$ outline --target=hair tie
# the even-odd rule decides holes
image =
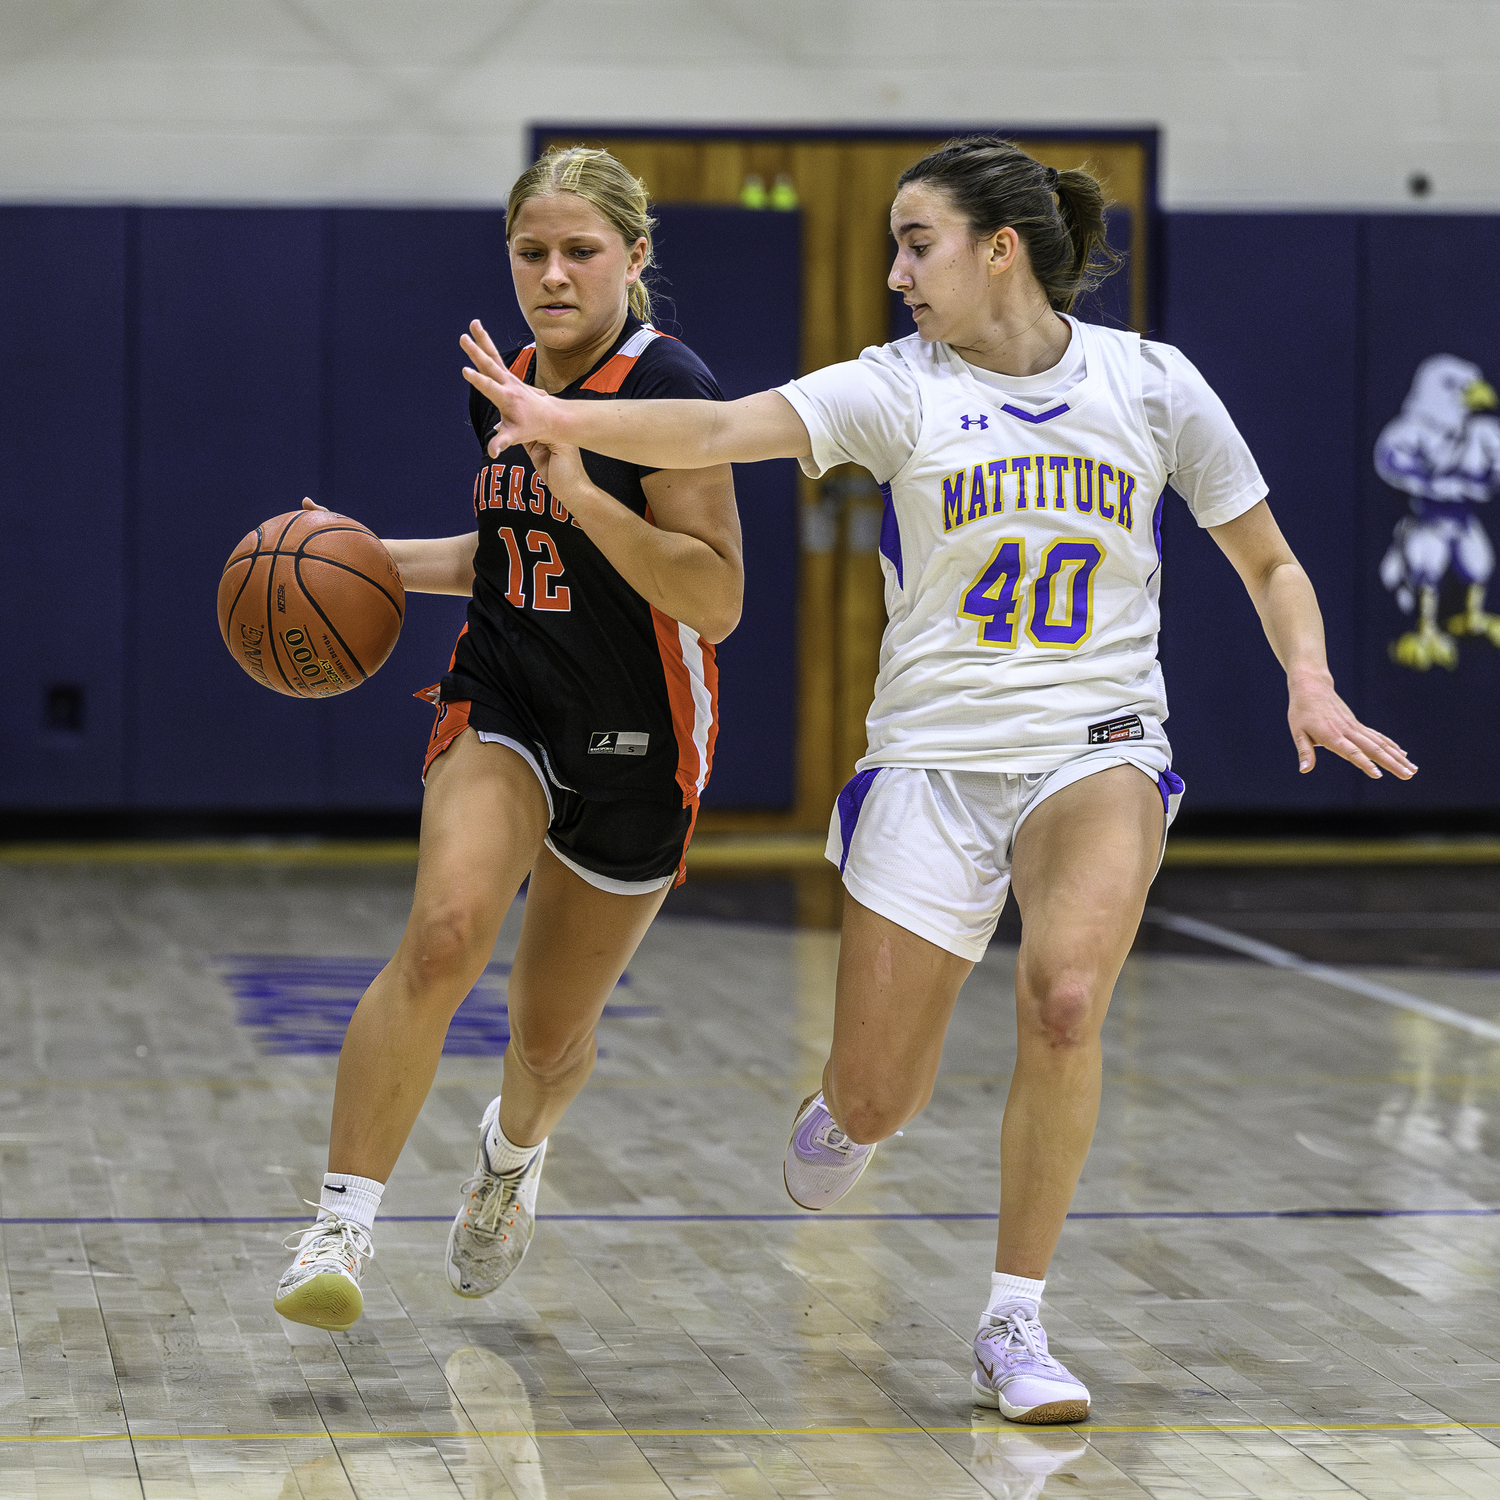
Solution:
[[[1058,173],[1056,168],[1050,166],[1045,169],[1044,184],[1046,190],[1050,192],[1055,191],[1058,180]]]

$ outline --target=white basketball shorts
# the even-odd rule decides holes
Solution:
[[[882,766],[859,772],[840,793],[831,820],[826,857],[840,868],[847,891],[861,904],[957,956],[977,963],[993,935],[1009,890],[1014,837],[1030,812],[1046,798],[1086,777],[1121,764],[1134,765],[1157,784],[1166,810],[1166,827],[1175,816],[1184,787],[1169,765],[1169,750],[1164,739],[1160,746],[1142,743],[1126,755],[1115,745],[1088,750],[1051,772],[1013,774]]]

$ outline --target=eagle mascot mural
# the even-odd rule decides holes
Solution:
[[[1496,393],[1475,364],[1448,354],[1437,354],[1420,363],[1400,413],[1384,427],[1375,445],[1374,464],[1379,478],[1408,497],[1409,513],[1399,520],[1380,568],[1381,579],[1405,614],[1416,614],[1415,627],[1389,644],[1392,661],[1422,672],[1437,664],[1452,671],[1458,664],[1458,637],[1475,637],[1500,649],[1500,616],[1486,610],[1486,594],[1496,555],[1476,508],[1500,494],[1500,425]],[[1449,573],[1463,589],[1463,608],[1444,623],[1439,622],[1439,589]]]

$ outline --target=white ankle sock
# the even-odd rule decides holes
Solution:
[[[502,1175],[520,1170],[530,1161],[542,1143],[528,1146],[519,1146],[510,1141],[501,1130],[498,1113],[485,1138],[485,1150],[492,1172]]]
[[[385,1184],[375,1180],[353,1175],[328,1172],[325,1176],[320,1196],[319,1219],[333,1214],[361,1225],[369,1233],[372,1229]]]
[[[1007,1308],[1020,1304],[1030,1304],[1033,1317],[1037,1313],[1045,1285],[1045,1280],[1035,1280],[997,1272],[991,1275],[991,1290],[988,1304],[981,1320],[981,1327],[994,1315]]]

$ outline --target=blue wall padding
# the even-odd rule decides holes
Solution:
[[[403,637],[386,668],[358,692],[322,705],[279,699],[244,676],[222,647],[213,616],[215,581],[230,547],[255,523],[311,495],[392,535],[440,535],[470,529],[474,463],[456,335],[478,313],[509,343],[521,340],[498,211],[186,209],[0,208],[0,491],[9,580],[0,608],[8,659],[0,747],[0,807],[414,808],[429,711],[409,695],[441,674],[463,615],[462,601],[413,595]],[[1405,742],[1424,770],[1414,785],[1368,781],[1325,752],[1314,777],[1299,777],[1285,727],[1283,680],[1232,570],[1173,495],[1166,504],[1162,647],[1177,758],[1194,809],[1491,807],[1500,707],[1500,650],[1463,638],[1457,672],[1414,673],[1389,661],[1388,644],[1409,626],[1376,574],[1404,500],[1374,475],[1372,447],[1428,354],[1457,353],[1500,377],[1500,306],[1482,293],[1500,256],[1500,217],[1178,214],[1162,220],[1164,338],[1180,346],[1219,391],[1262,465],[1278,520],[1319,588],[1338,685],[1357,712]],[[783,382],[797,368],[798,215],[670,205],[661,209],[662,323],[701,352],[730,397]],[[709,801],[718,806],[784,806],[791,800],[795,729],[796,480],[790,464],[747,466],[738,474],[749,588],[744,624],[722,649],[724,730]],[[52,687],[82,690],[82,728],[48,726]],[[1443,618],[1462,602],[1450,581]]]
[[[1363,801],[1380,808],[1493,806],[1500,802],[1496,747],[1500,744],[1500,650],[1472,638],[1459,639],[1459,667],[1451,673],[1436,667],[1421,675],[1390,663],[1386,643],[1411,626],[1377,579],[1377,569],[1406,501],[1376,477],[1370,456],[1382,427],[1399,412],[1418,364],[1430,354],[1449,353],[1479,364],[1491,385],[1500,384],[1500,306],[1491,290],[1500,264],[1500,216],[1392,215],[1365,219],[1364,352],[1358,493],[1363,523],[1352,559],[1357,564],[1367,611],[1360,634],[1360,702],[1374,722],[1405,744],[1422,770],[1409,787],[1388,780],[1364,786]],[[1476,508],[1492,543],[1500,544],[1500,503]],[[1451,576],[1442,596],[1442,619],[1460,609],[1463,589]],[[1491,579],[1487,608],[1500,612],[1500,579]]]
[[[1224,402],[1260,465],[1278,523],[1317,587],[1327,626],[1330,663],[1340,687],[1354,696],[1360,582],[1355,564],[1360,502],[1356,471],[1365,462],[1358,422],[1357,256],[1359,227],[1354,216],[1175,214],[1166,219],[1166,339],[1189,356]],[[1227,560],[1174,492],[1169,491],[1163,513],[1163,628],[1161,644],[1176,768],[1186,781],[1190,807],[1328,808],[1353,806],[1362,777],[1335,757],[1320,754],[1315,774],[1301,776],[1287,726],[1285,676],[1268,646],[1253,605]]]
[[[139,214],[137,510],[134,539],[135,657],[129,685],[133,702],[132,803],[148,807],[320,807],[326,802],[319,706],[273,695],[236,668],[219,638],[214,612],[216,581],[231,548],[257,521],[298,506],[319,475],[323,427],[323,294],[327,252],[325,215],[315,210],[158,209]]]
[[[714,372],[727,399],[732,400],[783,384],[797,374],[800,331],[800,214],[691,204],[660,206],[656,239],[662,272],[654,315],[659,327],[682,338]],[[792,459],[737,467],[734,480],[744,536],[745,608],[739,628],[719,647],[721,724],[712,779],[703,800],[706,807],[788,807],[795,797],[797,564],[799,551],[796,466]]]
[[[7,661],[0,693],[0,802],[61,808],[120,803],[128,797],[124,717],[128,603],[124,562],[126,550],[127,211],[103,208],[2,208],[0,212],[0,500],[6,584],[0,595],[0,635]],[[82,733],[49,731],[43,713],[52,685],[82,689]]]
[[[0,606],[10,662],[0,760],[0,807],[415,809],[431,709],[411,697],[445,672],[465,601],[413,594],[401,638],[387,665],[359,691],[317,705],[276,697],[244,675],[222,647],[213,613],[217,578],[232,546],[261,519],[297,507],[305,493],[389,536],[448,535],[473,529],[472,480],[478,461],[456,339],[472,317],[482,317],[504,346],[528,336],[513,297],[500,211],[36,208],[0,209],[0,489],[11,583]],[[792,377],[798,356],[799,216],[665,207],[660,213],[682,330],[736,394]],[[746,554],[757,592],[723,660],[725,715],[749,729],[721,752],[712,786],[719,806],[783,806],[791,801],[794,745],[796,511],[790,464],[744,471]],[[45,727],[49,687],[81,688],[85,719],[78,733]],[[719,297],[715,270],[743,289],[728,305]]]
[[[1407,501],[1376,477],[1372,456],[1378,432],[1400,410],[1418,363],[1431,354],[1451,352],[1479,363],[1492,380],[1500,368],[1500,306],[1472,292],[1500,262],[1500,217],[1217,214],[1173,214],[1166,219],[1166,337],[1191,357],[1225,401],[1266,475],[1273,513],[1318,588],[1336,684],[1357,715],[1401,742],[1422,769],[1415,781],[1369,780],[1324,750],[1311,777],[1297,775],[1284,718],[1285,684],[1246,597],[1211,541],[1170,494],[1166,511],[1162,654],[1172,715],[1169,730],[1193,808],[1475,808],[1496,806],[1493,747],[1500,732],[1500,653],[1485,641],[1461,640],[1458,670],[1417,673],[1390,661],[1388,645],[1412,625],[1379,581],[1378,566]],[[1443,619],[1459,607],[1460,590],[1450,583],[1444,594]],[[1494,539],[1496,526],[1482,505],[1478,514]]]
[[[468,417],[458,337],[477,316],[505,347],[529,339],[515,303],[500,211],[367,211],[332,213],[327,388],[326,493],[315,496],[389,537],[438,536],[470,532],[475,526],[472,489],[480,454]],[[420,797],[419,774],[434,711],[411,695],[442,677],[464,618],[466,599],[410,593],[401,638],[386,665],[363,687],[321,705],[330,806],[399,808],[414,805]]]

